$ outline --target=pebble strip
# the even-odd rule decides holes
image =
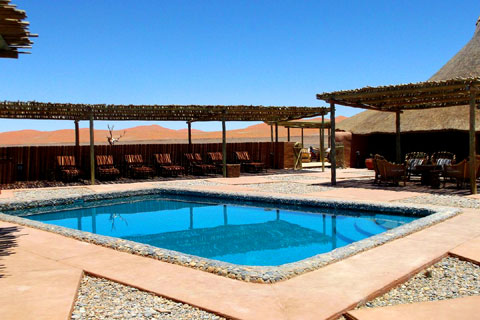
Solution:
[[[476,199],[467,198],[459,196],[442,195],[438,195],[430,194],[431,195],[426,195],[404,199],[399,200],[398,202],[408,203],[425,204],[444,206],[464,208],[473,208],[477,209],[480,208],[480,201]]]
[[[186,304],[180,303],[151,294],[137,289],[104,279],[86,275],[83,278],[78,293],[78,297],[72,313],[71,319],[93,320],[102,319],[140,319],[151,320],[156,319],[173,320],[196,319],[221,320],[225,318],[216,315]]]
[[[382,307],[408,303],[443,300],[475,295],[480,295],[480,266],[452,257],[447,257],[436,264],[420,272],[409,280],[386,293],[366,303],[362,308]]]
[[[288,182],[281,182],[279,183],[252,184],[247,185],[248,187],[257,189],[263,192],[269,192],[287,194],[306,194],[316,192],[326,191],[334,189],[330,187],[326,187],[315,185],[308,185],[300,183]]]
[[[255,283],[272,283],[285,280],[316,269],[414,232],[444,220],[459,213],[458,209],[399,204],[387,204],[338,200],[321,200],[317,198],[303,198],[299,199],[293,195],[279,195],[274,197],[245,192],[238,192],[191,190],[169,186],[157,187],[152,187],[145,189],[132,190],[121,192],[109,192],[66,197],[55,199],[32,201],[9,202],[0,205],[0,211],[10,213],[6,214],[0,213],[0,220],[30,226],[118,250],[152,258],[167,262],[205,271],[230,278]],[[160,195],[173,196],[194,196],[205,199],[216,199],[220,201],[229,203],[242,202],[261,202],[267,205],[278,206],[296,206],[325,211],[332,213],[339,210],[348,210],[384,212],[418,216],[422,218],[388,231],[353,243],[326,253],[320,254],[300,261],[279,266],[242,266],[220,261],[203,258],[121,239],[75,230],[18,217],[17,215],[35,214],[47,210],[54,206],[59,210],[61,206],[70,205],[75,207],[92,205],[92,201],[103,201],[95,204],[108,204],[108,201],[130,201],[134,196],[156,196]],[[32,209],[27,213],[21,209]]]

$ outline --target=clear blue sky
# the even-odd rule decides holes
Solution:
[[[322,102],[315,99],[316,93],[362,87],[423,81],[429,78],[472,37],[476,20],[480,14],[480,2],[471,0],[452,1],[438,0],[421,0],[387,1],[383,0],[347,1],[218,0],[198,1],[128,0],[53,0],[49,1],[13,0],[18,7],[27,11],[31,32],[39,34],[30,55],[23,55],[18,59],[0,59],[0,100],[31,100],[51,102],[139,104],[222,104],[323,106]],[[0,120],[0,131],[26,129],[51,130],[74,127],[71,121],[34,121]],[[219,124],[197,123],[194,128],[205,130],[220,130]],[[350,117],[360,110],[340,107],[336,113]],[[185,128],[185,122],[156,123],[171,128]],[[113,123],[119,129],[142,124],[138,122]],[[246,126],[251,123],[228,123],[228,129]],[[98,122],[96,128],[106,128],[106,123]]]

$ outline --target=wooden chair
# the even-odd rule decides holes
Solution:
[[[445,165],[443,171],[443,176],[444,188],[448,179],[454,179],[456,182],[458,188],[463,188],[470,179],[470,163],[467,158],[456,164]],[[476,167],[475,172],[475,176],[477,180],[480,176],[480,155],[476,155],[475,162]]]
[[[58,168],[62,181],[73,181],[78,179],[81,173],[81,172],[76,166],[75,157],[73,156],[57,156],[57,164]]]
[[[185,154],[185,156],[186,160],[187,158],[189,172],[194,175],[205,175],[211,173],[215,173],[217,168],[213,165],[209,164],[204,164],[201,155],[198,153],[189,153]]]
[[[376,184],[380,182],[380,178],[381,174],[378,164],[377,160],[384,160],[386,159],[382,156],[378,154],[375,154],[372,162],[373,168],[375,173],[374,184]]]
[[[236,150],[235,155],[237,162],[241,164],[242,171],[255,173],[260,172],[265,169],[265,167],[264,163],[252,161],[247,151],[237,151]]]
[[[380,181],[388,182],[391,181],[396,185],[398,185],[399,181],[403,180],[405,187],[407,178],[406,164],[395,164],[383,159],[379,159],[375,162],[377,162],[377,166],[380,172]]]
[[[97,170],[98,178],[107,180],[111,179],[115,179],[120,175],[120,171],[114,166],[113,157],[112,155],[98,155],[96,156]]]
[[[132,155],[125,155],[125,161],[127,169],[128,174],[132,177],[137,178],[145,178],[149,176],[153,176],[154,172],[153,168],[150,167],[145,165],[143,161],[143,158],[141,154],[134,154]]]
[[[216,172],[218,173],[222,173],[223,171],[223,154],[220,152],[208,152],[207,154],[209,158],[210,163],[216,167]]]
[[[183,175],[185,171],[185,167],[178,165],[174,165],[172,162],[170,154],[166,153],[167,154],[154,154],[154,157],[155,165],[160,175],[165,176],[174,176]]]
[[[422,165],[427,164],[428,160],[428,156],[426,153],[422,152],[411,152],[406,154],[405,159],[406,168],[407,172],[407,178],[409,181],[412,175],[413,177],[413,175],[417,176],[421,174],[416,168],[418,165]]]

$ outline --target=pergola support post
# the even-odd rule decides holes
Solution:
[[[278,124],[279,123],[275,122],[275,142],[277,143],[279,142],[278,131]]]
[[[290,142],[290,129],[291,128],[287,127],[287,141]]]
[[[301,128],[301,143],[303,149],[304,147],[304,128]]]
[[[325,117],[322,113],[322,120],[320,132],[320,143],[319,147],[320,151],[319,153],[322,164],[322,172],[326,171],[325,170],[324,155],[324,117]]]
[[[470,160],[469,164],[470,186],[472,194],[477,194],[476,175],[476,139],[475,135],[476,127],[476,108],[476,92],[470,88],[470,113],[469,144],[469,150]]]
[[[399,165],[401,162],[401,141],[400,122],[400,117],[401,111],[396,111],[396,154],[396,161]]]
[[[225,119],[226,118],[222,119],[222,156],[223,154],[222,169],[223,177],[226,177],[227,175],[226,160],[227,162],[227,154],[226,135],[226,123]]]
[[[335,103],[331,102],[330,105],[330,114],[331,119],[330,121],[331,125],[330,132],[331,130],[330,138],[330,142],[331,148],[330,152],[331,172],[331,183],[332,185],[336,185],[336,156],[335,135]]]
[[[188,130],[188,148],[189,152],[192,152],[192,140],[191,127],[191,123],[189,120],[187,123],[188,128],[187,132]]]
[[[80,146],[79,127],[79,120],[74,120],[75,130],[75,149],[74,151],[76,160],[79,164],[80,158]]]
[[[93,112],[90,112],[89,118],[90,140],[90,172],[91,184],[94,185],[95,183],[95,161],[94,140],[94,123]]]
[[[270,127],[271,131],[270,129],[271,133],[271,143],[275,142],[274,141],[274,133],[273,124],[270,124]]]

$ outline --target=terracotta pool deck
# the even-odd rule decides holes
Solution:
[[[412,275],[449,254],[480,264],[480,210],[464,209],[462,214],[433,226],[319,269],[276,284],[256,284],[239,281],[192,269],[126,253],[65,237],[57,234],[0,221],[0,238],[9,236],[10,244],[0,259],[0,319],[68,319],[76,298],[76,294],[83,272],[99,276],[195,306],[233,319],[335,319],[361,302],[369,299],[408,279]],[[458,318],[459,310],[465,315],[477,316],[480,312],[479,297],[472,297],[439,302],[421,303],[401,306],[351,311],[346,315],[353,319],[401,319],[428,319],[433,312],[437,319]],[[311,193],[307,196],[383,202],[418,196],[418,192],[361,188],[339,188],[320,192]],[[193,186],[192,188],[252,191],[247,184],[260,184],[263,177],[256,179],[244,179],[240,184],[232,179],[215,179],[221,186]],[[96,192],[104,192],[116,190],[127,190],[133,186],[129,184],[111,184],[88,187]],[[13,191],[2,191],[2,198],[7,199],[13,196]],[[320,179],[328,177],[324,172],[312,176]],[[153,185],[145,181],[141,186],[147,188]]]

